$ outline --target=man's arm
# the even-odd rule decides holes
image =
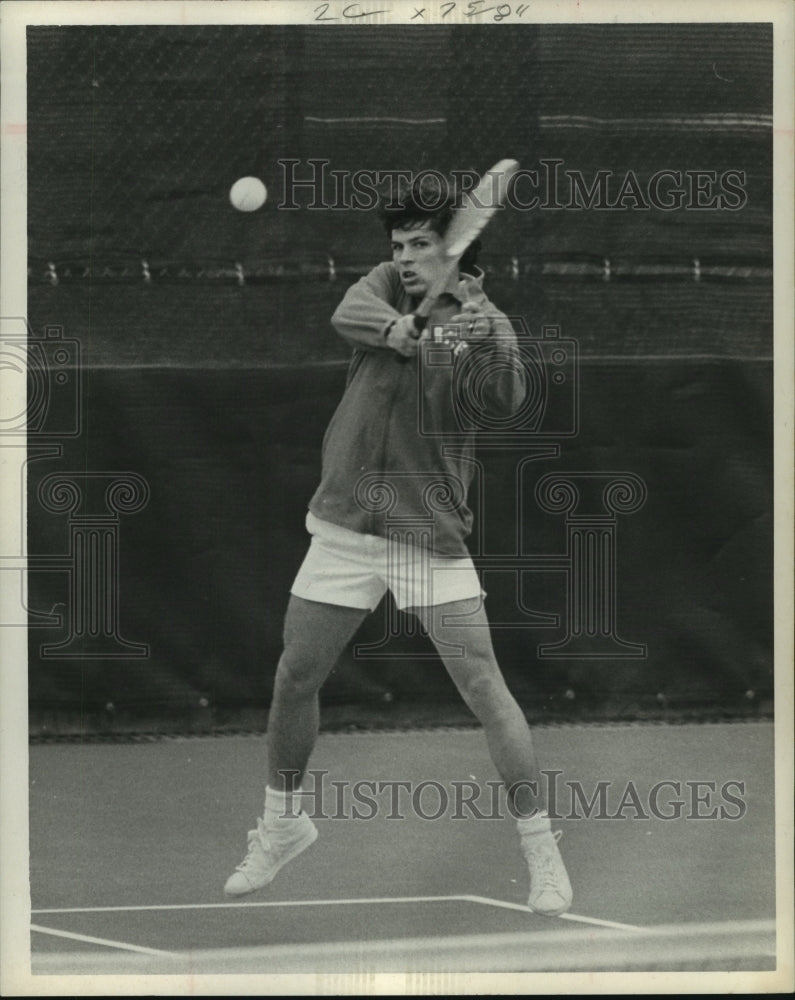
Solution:
[[[340,336],[353,346],[358,348],[374,350],[387,348],[387,334],[391,325],[400,319],[401,314],[395,306],[399,290],[399,278],[393,265],[384,261],[350,287],[330,319]]]
[[[401,296],[400,280],[393,265],[386,262],[376,266],[371,272],[350,287],[332,316],[331,322],[341,337],[357,349],[368,351],[391,350],[405,357],[412,357],[418,353],[421,340],[427,339],[427,332],[418,339],[412,313],[402,313],[396,308]]]
[[[505,315],[497,312],[490,315],[491,329],[489,338],[494,366],[494,370],[488,379],[485,388],[486,404],[495,412],[504,415],[513,414],[520,408],[525,399],[528,389],[527,378],[513,325]]]
[[[490,353],[489,361],[478,367],[479,378],[483,379],[481,393],[490,411],[500,415],[509,415],[517,411],[524,401],[528,390],[527,379],[515,331],[510,320],[484,296],[464,303],[462,312],[452,317],[451,322],[459,323],[462,329],[462,336],[471,350]]]

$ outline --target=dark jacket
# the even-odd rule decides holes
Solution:
[[[474,435],[484,413],[505,417],[520,407],[526,390],[511,322],[488,301],[482,289],[483,276],[455,275],[432,311],[428,325],[431,337],[416,358],[406,359],[385,344],[390,322],[418,306],[403,288],[395,265],[386,261],[350,287],[331,319],[335,329],[354,349],[345,392],[324,437],[321,483],[310,503],[310,510],[318,517],[358,532],[416,542],[419,528],[431,532],[431,549],[439,555],[466,556],[465,539],[471,531],[472,517],[466,494],[475,472]],[[492,319],[492,335],[483,342],[469,344],[460,352],[433,342],[433,331],[458,312],[466,300],[477,301]]]

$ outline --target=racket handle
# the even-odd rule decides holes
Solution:
[[[418,315],[416,312],[413,316],[414,330],[412,333],[413,339],[419,339],[420,335],[427,325],[428,321],[428,316]]]

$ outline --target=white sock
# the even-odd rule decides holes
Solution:
[[[520,836],[547,832],[551,831],[551,824],[547,813],[544,809],[532,816],[528,817],[517,817],[517,824]]]
[[[300,800],[301,792],[300,788],[293,791],[282,791],[266,786],[266,791],[264,813],[264,820],[266,828],[273,828],[297,818],[301,810],[301,804]]]

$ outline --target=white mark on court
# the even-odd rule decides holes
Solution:
[[[612,921],[604,919],[591,917],[569,913],[560,914],[560,919],[573,921],[633,932],[641,933],[646,932],[648,928],[637,925],[630,925],[625,923]]]
[[[175,953],[165,951],[113,940],[72,932],[31,924],[31,930],[42,934],[110,947],[138,953],[164,957],[172,957]]]
[[[257,908],[354,905],[399,903],[416,903],[450,901],[483,901],[476,897],[457,895],[437,896],[383,897],[338,899],[228,902],[218,903],[133,905],[125,906],[57,908],[31,910],[31,914],[52,914],[185,910],[229,909],[240,908]]]
[[[632,932],[643,932],[649,929],[641,926],[622,923],[603,919],[584,916],[568,913],[558,915],[563,919]],[[461,899],[496,907],[520,911],[534,916],[534,911],[525,905],[486,897],[474,896],[462,896]]]
[[[336,899],[267,901],[243,901],[218,903],[141,905],[40,909],[32,910],[32,914],[48,914],[161,911],[296,907],[403,904],[445,902],[467,902],[521,912],[529,916],[538,916],[526,905],[482,896],[456,895],[393,897],[380,897]],[[569,920],[633,932],[640,932],[647,928],[603,919],[564,913],[562,917]]]

